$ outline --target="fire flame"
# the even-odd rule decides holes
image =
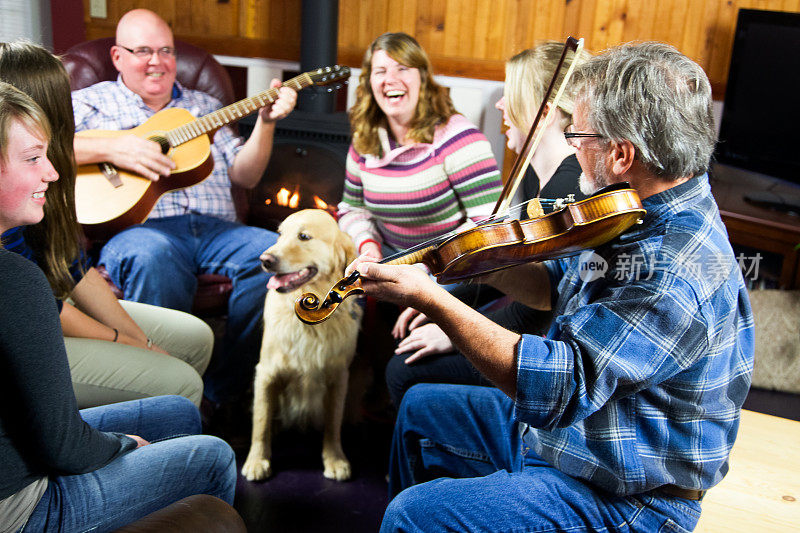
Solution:
[[[275,195],[275,203],[280,206],[287,207],[294,209],[298,208],[300,201],[299,187],[292,192],[283,186]],[[317,195],[314,195],[313,200],[314,207],[320,209],[331,211],[333,208]],[[265,205],[271,205],[274,201],[270,198],[266,198],[264,202]]]
[[[298,207],[300,198],[299,189],[295,189],[293,193],[287,189],[282,187],[275,195],[276,202],[278,205],[288,207],[294,209]],[[265,205],[268,205],[272,203],[271,199],[265,199]]]
[[[313,199],[315,207],[321,209],[326,209],[328,208],[328,204],[323,200],[317,196],[315,195]]]

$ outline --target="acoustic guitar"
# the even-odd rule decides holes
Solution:
[[[111,138],[131,134],[154,141],[160,145],[163,153],[172,158],[176,166],[169,176],[155,182],[134,173],[117,168],[109,163],[82,165],[78,167],[75,191],[77,217],[88,237],[94,239],[104,239],[132,225],[143,222],[152,210],[159,198],[168,192],[198,184],[211,174],[214,164],[211,152],[211,138],[219,128],[236,121],[275,101],[278,96],[278,89],[272,88],[197,119],[186,109],[170,108],[159,111],[138,127],[118,131],[88,130],[77,133],[76,136]],[[282,84],[298,91],[311,85],[325,85],[347,79],[351,73],[349,67],[336,65],[304,73],[287,81]]]

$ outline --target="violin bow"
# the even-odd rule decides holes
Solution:
[[[558,103],[575,68],[576,64],[575,60],[584,47],[584,42],[582,38],[578,40],[570,36],[566,40],[564,49],[551,81],[521,150],[515,161],[508,179],[505,184],[502,192],[492,212],[493,217],[499,213],[508,211],[513,196],[522,180],[533,154],[543,135],[545,128],[543,127],[537,132],[537,127],[543,116],[546,105],[549,101],[569,51],[573,51],[573,58],[552,100],[550,110],[544,119],[545,125],[559,105]]]

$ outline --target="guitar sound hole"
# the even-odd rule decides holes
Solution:
[[[169,143],[165,136],[153,136],[148,139],[159,144],[163,154],[167,154],[171,148]]]

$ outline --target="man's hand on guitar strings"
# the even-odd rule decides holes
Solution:
[[[169,176],[172,170],[177,167],[172,159],[162,153],[159,143],[133,135],[125,135],[109,139],[109,162],[118,167],[135,173],[156,182],[162,176]]]
[[[264,122],[271,123],[286,117],[293,109],[296,103],[297,97],[297,91],[288,87],[281,87],[281,82],[277,79],[272,79],[270,86],[273,88],[280,88],[278,92],[278,99],[270,105],[263,108],[259,111],[259,116]]]

